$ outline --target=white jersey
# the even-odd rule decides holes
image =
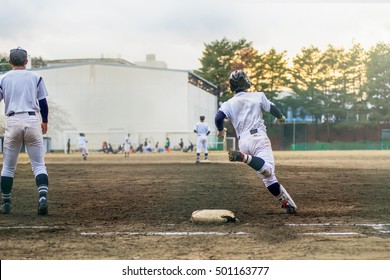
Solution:
[[[4,99],[5,107],[5,115],[8,115],[12,113],[31,112],[39,112],[40,110],[38,100],[44,99],[48,94],[42,78],[35,73],[22,69],[20,70],[13,70],[8,72],[1,77],[0,78],[0,101]]]
[[[127,154],[129,152],[131,144],[131,140],[130,136],[126,136],[124,142],[124,150]]]
[[[79,143],[78,141],[79,148],[86,148],[87,145],[86,145],[88,142],[87,138],[83,136],[80,136],[79,139]]]
[[[262,110],[269,112],[271,108],[272,102],[268,100],[263,92],[239,92],[233,97],[227,101],[222,104],[219,110],[223,112],[226,116],[232,123],[235,129],[238,136],[245,134],[249,134],[253,130],[257,129],[258,133],[262,133],[266,134],[266,127],[264,123],[263,115]]]
[[[196,132],[198,136],[207,135],[208,131],[209,133],[209,128],[207,123],[203,122],[198,122],[200,123],[197,123],[194,129]]]

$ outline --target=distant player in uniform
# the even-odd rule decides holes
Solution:
[[[279,183],[275,175],[275,168],[273,152],[270,141],[267,134],[262,111],[269,112],[276,118],[277,122],[281,123],[285,123],[285,117],[281,112],[273,103],[268,100],[263,92],[246,92],[250,87],[250,82],[246,74],[242,70],[237,70],[232,72],[229,78],[230,88],[236,94],[232,98],[222,104],[215,118],[215,123],[219,132],[218,133],[219,138],[223,139],[225,135],[225,131],[223,123],[225,118],[229,118],[234,127],[239,140],[239,147],[240,151],[229,151],[229,160],[234,162],[236,161],[245,163],[255,170],[258,175],[263,181],[268,190],[276,197],[288,214],[297,214],[297,207],[285,188]]]
[[[200,154],[203,150],[205,156],[205,160],[209,159],[208,158],[208,150],[207,146],[208,144],[207,137],[210,133],[210,131],[207,123],[205,123],[205,117],[204,115],[200,115],[200,122],[197,123],[194,129],[194,132],[197,133],[197,140],[196,159],[196,163],[200,163]]]
[[[87,160],[87,156],[89,155],[89,151],[87,147],[88,140],[85,135],[85,133],[79,133],[79,138],[78,143],[79,149],[82,154],[83,159],[86,160]]]
[[[1,173],[1,189],[3,202],[1,208],[2,214],[7,214],[11,212],[11,196],[13,185],[14,173],[16,169],[18,157],[23,143],[24,143],[31,163],[38,192],[38,215],[46,215],[48,212],[48,202],[47,198],[48,188],[48,173],[45,165],[44,154],[43,134],[46,134],[48,126],[48,106],[46,98],[48,93],[43,80],[40,76],[35,73],[26,70],[26,65],[28,61],[26,50],[19,48],[10,50],[10,55],[9,62],[13,69],[0,77],[0,101],[4,99],[5,107],[5,115],[7,116],[4,140],[3,159],[3,165]]]
[[[124,151],[125,157],[129,157],[131,144],[131,140],[130,133],[128,133],[124,140]]]

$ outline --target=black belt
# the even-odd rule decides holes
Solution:
[[[28,115],[36,115],[35,112],[22,112],[24,113],[28,113]],[[13,112],[8,115],[10,118],[10,116],[14,116],[16,114]]]

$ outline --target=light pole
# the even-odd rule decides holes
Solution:
[[[293,118],[293,143],[292,148],[294,152],[295,150],[295,118]]]

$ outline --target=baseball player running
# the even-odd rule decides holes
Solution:
[[[208,124],[203,121],[205,121],[205,117],[204,115],[200,115],[200,122],[197,123],[194,129],[194,132],[197,133],[197,142],[196,159],[196,163],[200,163],[200,154],[203,149],[203,151],[205,156],[205,160],[209,159],[208,158],[207,137],[210,133],[209,129]]]
[[[130,150],[131,144],[131,142],[130,133],[128,133],[124,140],[124,151],[125,157],[129,157]]]
[[[48,212],[48,202],[47,198],[48,188],[48,174],[45,164],[44,155],[43,134],[46,134],[48,126],[48,106],[46,98],[48,94],[42,77],[32,72],[26,70],[26,65],[28,61],[26,50],[19,48],[10,50],[10,55],[9,62],[13,69],[0,77],[0,101],[4,99],[5,107],[5,115],[7,116],[4,140],[3,165],[1,173],[1,189],[3,202],[1,208],[2,214],[7,214],[11,212],[11,194],[13,186],[13,180],[19,154],[23,143],[24,143],[31,163],[38,191],[38,215],[46,215]]]
[[[78,141],[79,149],[82,154],[83,159],[86,160],[89,153],[89,151],[87,147],[88,140],[85,135],[85,133],[79,133],[79,137]]]
[[[239,147],[240,151],[229,151],[229,160],[235,162],[237,161],[245,163],[254,169],[272,195],[274,195],[288,214],[297,214],[297,207],[285,188],[279,183],[275,175],[275,169],[274,158],[271,144],[266,132],[266,128],[263,118],[262,110],[269,112],[275,117],[277,122],[281,123],[285,123],[285,117],[281,112],[273,103],[268,100],[263,92],[246,92],[250,87],[250,82],[246,74],[241,70],[237,70],[232,72],[229,78],[230,86],[231,90],[235,93],[234,97],[223,103],[216,115],[215,121],[218,131],[218,136],[223,139],[225,135],[225,131],[223,122],[226,117],[232,122],[239,140]]]

